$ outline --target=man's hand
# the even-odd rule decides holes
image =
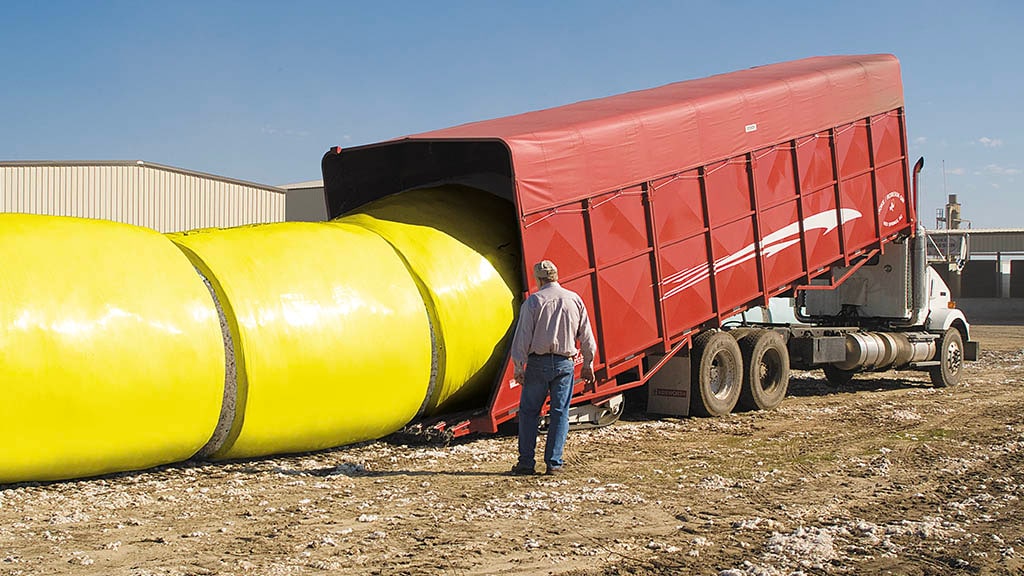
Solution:
[[[514,379],[519,385],[523,385],[525,382],[525,373],[522,371],[514,371]]]
[[[581,369],[581,378],[585,381],[592,384],[595,380],[595,376],[594,371],[592,366],[583,366]]]

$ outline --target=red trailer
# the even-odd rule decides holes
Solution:
[[[328,211],[333,218],[369,201],[407,189],[456,182],[510,199],[518,215],[524,271],[543,258],[557,262],[563,286],[580,293],[589,308],[598,344],[596,385],[578,384],[573,404],[597,403],[645,383],[673,358],[692,357],[697,396],[711,394],[711,404],[695,402],[698,412],[716,413],[714,383],[702,383],[700,357],[728,318],[752,307],[767,305],[771,297],[838,286],[865,264],[874,264],[892,242],[911,245],[916,221],[909,171],[899,62],[891,55],[814,57],[425,133],[372,145],[328,151],[322,162]],[[455,433],[492,431],[517,414],[518,392],[508,363],[486,410],[455,426]],[[847,359],[844,329],[817,314],[819,324],[833,327],[816,332],[809,355],[799,356],[792,331],[783,331],[788,361],[815,367]],[[937,352],[944,334],[902,315],[887,331],[911,333],[912,354],[897,359],[910,368],[935,370],[945,358]],[[715,358],[711,367],[744,370],[728,357]],[[882,368],[869,362],[845,363],[847,371]],[[969,334],[953,320],[948,327],[961,334],[960,355]],[[908,292],[907,310],[922,306],[920,298]],[[730,388],[723,401],[736,405]],[[851,330],[863,330],[868,325],[858,320]]]

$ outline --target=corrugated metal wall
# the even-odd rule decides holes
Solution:
[[[162,233],[209,227],[227,227],[256,223],[285,221],[286,197],[282,190],[151,164],[125,162],[121,163],[0,163],[0,212],[11,212],[75,216],[112,220],[152,228]]]

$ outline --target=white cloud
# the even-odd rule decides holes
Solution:
[[[947,171],[947,174],[952,175],[958,175],[956,176],[964,175],[966,172],[964,168],[962,168],[958,167]]]
[[[919,137],[914,138],[912,143],[915,145],[921,145],[926,144],[928,140],[927,137],[923,136],[919,136]]]
[[[274,136],[298,137],[303,138],[310,136],[310,132],[304,130],[286,129],[280,129],[270,125],[266,125],[261,128],[261,133]]]
[[[1003,145],[1003,141],[1000,139],[994,139],[984,136],[976,140],[983,146],[989,148],[997,148]]]
[[[976,173],[980,175],[982,173],[989,175],[1008,176],[1014,176],[1022,174],[1022,169],[1012,168],[1007,168],[994,164],[989,164],[984,167],[982,172]]]

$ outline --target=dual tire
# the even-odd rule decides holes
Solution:
[[[777,407],[785,396],[789,379],[789,359],[784,338],[776,332],[769,330],[755,330],[743,333],[738,341],[729,333],[720,331],[703,333],[694,338],[691,359],[691,378],[693,393],[691,399],[691,413],[702,416],[722,416],[738,408],[742,410],[769,410]]]

